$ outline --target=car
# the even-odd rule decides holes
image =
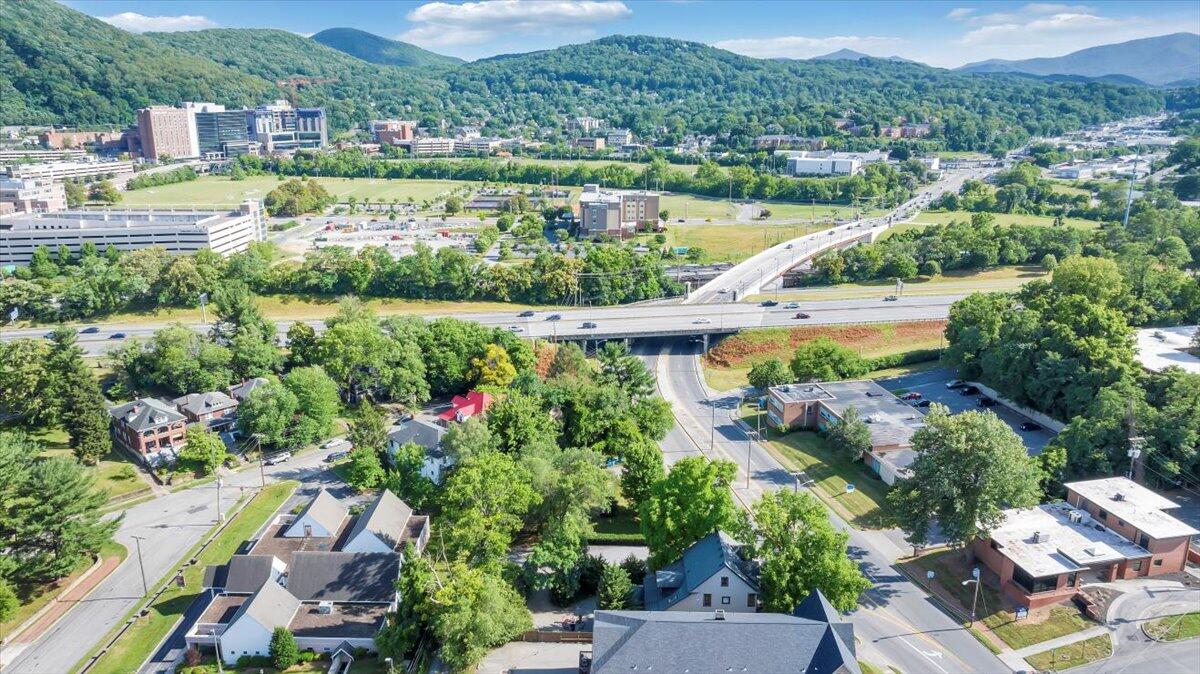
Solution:
[[[518,316],[523,318],[527,317],[531,317],[535,315],[535,312],[532,310],[526,310],[519,313]]]
[[[338,452],[333,452],[328,455],[324,458],[325,463],[332,463],[347,457],[350,453],[346,451],[336,451]]]
[[[555,314],[551,314],[546,317],[545,320],[550,321],[557,321],[561,319],[561,315],[556,313]]]
[[[126,334],[122,332],[115,332],[117,333],[112,333],[109,337],[110,340],[115,340],[122,339],[126,338]]]
[[[923,397],[921,393],[917,392],[909,392],[902,395],[901,398],[903,400],[919,400]]]
[[[760,303],[760,306],[765,307],[773,307],[778,305],[778,302],[773,300],[765,300]]]
[[[1038,424],[1030,421],[1028,421],[1021,424],[1019,428],[1023,431],[1038,431],[1043,428]]]
[[[337,437],[338,438],[333,438],[327,441],[321,445],[322,449],[331,449],[340,445],[344,444],[348,444],[348,442],[345,438]]]
[[[931,401],[926,399],[914,402],[914,406],[918,408],[927,408],[931,406]]]
[[[588,321],[581,324],[581,329],[593,329],[597,327],[596,323]]]
[[[960,390],[960,394],[964,396],[968,396],[975,395],[980,393],[980,389],[976,386],[973,385],[969,385],[964,387]]]
[[[707,324],[712,323],[710,319],[706,317],[700,317],[693,321],[693,324]]]
[[[508,328],[511,332],[516,333],[520,333],[524,331],[522,327],[517,325],[513,325]]]
[[[726,288],[722,288],[718,290],[718,294],[725,294],[729,292],[729,290],[726,286]]]
[[[291,452],[280,452],[275,454],[265,457],[262,464],[269,466],[280,464],[286,462],[292,458]]]
[[[954,389],[961,388],[967,385],[964,381],[956,379],[951,381],[946,384],[946,389]]]
[[[896,301],[899,299],[896,295],[888,295],[883,298],[883,301],[887,302]]]
[[[977,403],[979,407],[994,407],[997,403],[994,399],[984,396],[979,399],[978,403]]]
[[[95,334],[100,332],[100,328],[96,326],[90,326],[79,331],[80,334]]]
[[[791,243],[789,243],[786,245],[786,249],[791,249],[795,246]]]
[[[799,307],[799,303],[797,302],[789,302],[783,306],[786,309],[798,309]]]
[[[1152,334],[1152,336],[1160,341],[1165,341],[1166,335],[1160,331],[1155,330]]]
[[[811,318],[810,314],[803,312],[797,312],[794,317],[796,319],[807,319]]]

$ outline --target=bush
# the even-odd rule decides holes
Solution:
[[[598,608],[605,610],[619,610],[627,608],[633,589],[633,584],[623,566],[617,565],[607,565],[603,568],[601,583],[598,593]]]
[[[299,652],[293,633],[285,627],[276,627],[273,633],[269,648],[271,665],[280,670],[285,670],[296,664],[299,659]]]
[[[238,658],[236,665],[238,669],[246,669],[258,667],[273,667],[271,658],[269,656],[247,655],[243,655]]]
[[[941,349],[919,349],[911,351],[883,356],[867,360],[869,371],[885,369],[898,366],[939,360],[941,353]]]
[[[578,565],[579,585],[578,589],[581,596],[593,596],[598,590],[605,566],[603,558],[593,555],[584,555]]]
[[[645,560],[640,559],[632,553],[619,564],[627,573],[632,583],[636,586],[642,584],[645,576],[648,572],[648,568]]]

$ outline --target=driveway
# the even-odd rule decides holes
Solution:
[[[952,368],[939,368],[934,370],[879,380],[880,384],[890,390],[904,389],[921,393],[925,399],[945,405],[954,413],[970,410],[989,409],[1013,429],[1026,445],[1031,455],[1037,456],[1054,437],[1054,433],[1046,429],[1035,431],[1022,431],[1019,426],[1029,419],[998,402],[994,407],[982,408],[977,405],[981,395],[963,396],[958,389],[947,389],[945,384],[957,378]]]
[[[1200,670],[1200,639],[1169,643],[1156,642],[1145,636],[1141,629],[1142,623],[1158,617],[1200,610],[1200,589],[1181,586],[1177,583],[1149,579],[1105,585],[1127,592],[1114,600],[1107,617],[1114,649],[1113,657],[1071,671],[1084,673],[1161,674],[1191,674]],[[1136,584],[1135,589],[1130,589],[1130,584]]]

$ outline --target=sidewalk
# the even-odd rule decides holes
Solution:
[[[1001,653],[998,657],[1007,665],[1015,671],[1027,670],[1029,667],[1024,659],[1035,654],[1095,637],[1112,634],[1113,630],[1108,625],[1099,625],[1094,627],[1057,638],[1037,643],[1018,650]]]

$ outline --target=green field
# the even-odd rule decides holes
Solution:
[[[235,205],[247,199],[261,199],[282,182],[274,176],[253,176],[241,181],[233,181],[224,176],[205,176],[193,181],[124,192],[120,205],[138,206],[185,205]],[[352,195],[359,200],[369,199],[375,202],[397,199],[405,203],[410,197],[418,203],[435,198],[440,194],[468,184],[461,181],[435,180],[396,180],[374,179],[316,178],[322,186],[341,201]]]
[[[771,246],[807,233],[822,230],[824,226],[763,224],[671,224],[666,225],[667,246],[675,247],[702,248],[706,253],[706,260],[712,262],[739,262]],[[653,245],[653,235],[644,235],[639,239],[648,245]]]
[[[563,166],[584,165],[590,167],[604,167],[614,164],[625,166],[637,172],[643,171],[649,164],[641,162],[629,162],[616,159],[549,159],[529,157],[492,157],[493,161],[504,163],[511,162],[519,164],[524,164],[548,166]],[[694,164],[670,164],[671,169],[690,175],[696,172],[698,165]],[[436,161],[474,161],[478,159],[467,157],[438,158]]]
[[[1143,631],[1152,638],[1162,641],[1175,641],[1200,637],[1200,612],[1192,612],[1179,615],[1166,617],[1143,624]]]
[[[152,605],[147,616],[138,619],[95,664],[91,671],[100,674],[121,674],[136,671],[156,646],[170,631],[201,590],[200,585],[206,564],[224,564],[245,541],[254,535],[259,529],[289,497],[298,484],[291,480],[270,485],[255,495],[203,552],[197,555],[197,562],[184,570],[185,587],[171,586]],[[165,584],[174,573],[174,568],[155,587]],[[180,560],[187,560],[194,552],[189,550]]]
[[[914,226],[933,224],[948,224],[952,221],[970,222],[972,213],[964,211],[923,211],[914,218]],[[1001,226],[1020,225],[1033,225],[1052,226],[1054,221],[1054,216],[1048,216],[1024,214],[1009,214],[995,213],[994,215],[996,224]],[[1081,229],[1096,229],[1101,224],[1097,221],[1078,218],[1064,218],[1064,225]]]
[[[106,455],[91,469],[95,475],[97,488],[107,492],[110,499],[147,488],[151,485],[142,477],[126,456],[119,454],[114,450]],[[59,429],[48,429],[42,428],[33,430],[29,433],[43,448],[42,456],[60,456],[73,457],[66,431]],[[14,423],[0,424],[0,431],[20,426]]]
[[[902,293],[907,296],[967,294],[975,292],[1003,292],[1015,290],[1029,281],[1046,278],[1050,272],[1041,267],[1033,266],[1007,266],[978,271],[954,271],[930,278],[920,277],[904,282]],[[805,301],[872,298],[895,294],[895,283],[890,280],[871,283],[852,283],[789,289],[774,293],[749,296],[744,299],[748,302],[758,302],[765,299]]]

